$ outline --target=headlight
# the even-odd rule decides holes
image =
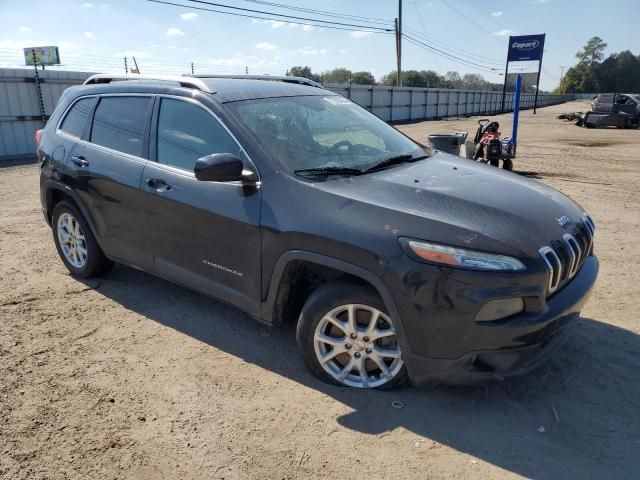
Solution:
[[[438,264],[479,270],[494,271],[518,271],[525,270],[525,266],[517,259],[509,256],[464,249],[443,245],[412,240],[405,243],[415,255],[429,262]]]

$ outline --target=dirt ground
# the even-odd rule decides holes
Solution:
[[[405,389],[391,392],[363,392],[324,385],[309,375],[298,358],[293,330],[269,330],[233,308],[138,271],[119,266],[101,280],[82,282],[72,279],[59,260],[39,207],[37,166],[0,168],[0,479],[239,478],[454,478],[640,478],[640,171],[640,130],[588,130],[554,118],[558,113],[587,109],[586,101],[523,112],[516,168],[570,195],[589,211],[597,223],[596,248],[602,265],[597,285],[572,338],[549,363],[526,377],[480,388]],[[461,130],[474,131],[476,118],[406,125],[399,128],[423,142],[428,134]],[[510,131],[510,116],[504,116],[503,132]],[[395,399],[405,404],[400,410],[391,406]]]

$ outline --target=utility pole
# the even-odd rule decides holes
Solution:
[[[564,70],[567,67],[565,66],[560,66],[561,70],[560,82],[561,82],[563,78]]]
[[[127,58],[125,55],[124,60],[124,64],[125,74],[128,74],[128,65]]]
[[[140,70],[138,66],[137,62],[135,58],[135,56],[131,58],[133,58],[133,60],[135,67],[136,72],[134,73],[140,74]]]
[[[194,75],[194,64],[195,63],[191,62],[191,75]]]
[[[402,0],[398,0],[398,16],[395,20],[394,25],[395,25],[396,43],[397,65],[396,86],[402,86],[402,64],[401,60],[402,54]]]
[[[248,75],[248,66],[245,66],[245,75]]]

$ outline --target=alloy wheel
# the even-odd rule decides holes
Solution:
[[[84,233],[77,219],[69,213],[65,212],[59,216],[57,224],[57,232],[59,244],[62,252],[67,261],[74,267],[78,269],[82,269],[86,265],[88,257],[88,251]]]
[[[395,329],[389,316],[375,307],[359,304],[349,304],[335,308],[324,315],[317,326],[314,335],[314,347],[317,360],[325,371],[336,381],[347,386],[359,388],[373,388],[381,386],[393,380],[402,370],[403,363]]]

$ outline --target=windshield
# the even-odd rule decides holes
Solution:
[[[302,176],[303,170],[320,169],[330,172],[357,173],[389,159],[401,156],[407,160],[423,158],[426,153],[420,146],[374,115],[341,96],[301,96],[297,97],[284,97],[234,102],[226,105],[243,124],[253,133],[263,149],[285,168]]]

